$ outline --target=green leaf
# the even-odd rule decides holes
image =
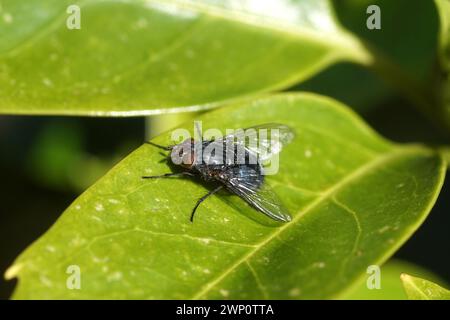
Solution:
[[[368,273],[363,282],[352,290],[349,294],[344,296],[345,299],[358,300],[406,300],[407,298],[400,276],[404,273],[411,273],[425,277],[434,281],[443,281],[434,274],[416,265],[404,261],[394,260],[390,260],[380,268],[381,274],[380,289],[369,289],[366,282],[369,275]]]
[[[439,111],[442,118],[450,128],[450,83],[449,79],[450,67],[450,1],[446,0],[435,0],[440,19],[439,47],[440,73],[438,76],[438,89],[437,91],[439,107],[441,108]]]
[[[395,91],[392,87],[386,84],[386,81],[377,75],[370,69],[363,65],[346,62],[333,65],[311,78],[297,85],[293,89],[300,91],[305,91],[317,93],[326,96],[332,97],[348,105],[360,114],[367,116],[372,112],[377,114],[381,114],[380,107],[384,106],[389,97],[391,97]],[[392,111],[388,114],[392,115]]]
[[[450,147],[446,147],[442,149],[443,156],[446,160],[447,161],[447,165],[450,166]]]
[[[311,76],[336,61],[347,60],[369,63],[370,56],[357,40],[339,27],[334,18],[330,2],[326,0],[268,1],[265,5],[249,2],[244,4],[227,1],[197,0],[184,1],[140,0],[131,1],[97,0],[74,1],[70,0],[18,1],[2,2],[3,18],[0,23],[0,113],[25,114],[104,115],[143,115],[182,111],[192,111],[211,108],[223,101],[284,88]],[[66,7],[77,3],[81,8],[81,30],[66,29]]]
[[[433,1],[385,0],[342,0],[333,2],[337,17],[343,26],[374,47],[385,58],[389,59],[411,78],[423,85],[429,85],[435,61],[439,24],[439,18]],[[377,5],[380,9],[381,29],[372,30],[366,27],[366,21],[371,14],[365,13],[370,5]]]
[[[437,8],[437,13],[438,11],[440,21],[439,40],[439,57],[442,64],[448,63],[446,53],[446,47],[448,46],[450,26],[449,16],[450,10],[450,2],[447,0],[434,0],[435,4]]]
[[[189,222],[189,215],[197,199],[207,193],[207,188],[196,180],[180,179],[143,180],[140,176],[170,172],[159,149],[148,145],[142,146],[125,159],[75,201],[48,232],[22,254],[6,274],[7,278],[20,277],[14,298],[208,298],[291,298],[336,298],[365,277],[367,265],[383,263],[406,241],[425,219],[436,199],[444,179],[446,167],[438,152],[416,145],[394,145],[378,136],[347,108],[334,100],[310,94],[281,94],[249,102],[243,102],[210,112],[201,117],[204,128],[236,128],[271,122],[283,123],[295,129],[296,137],[281,153],[279,174],[267,177],[267,183],[273,187],[293,216],[293,220],[287,224],[276,223],[250,208],[239,198],[224,193],[210,198],[199,207],[194,224]],[[66,289],[68,265],[78,265],[81,270],[81,290]],[[154,138],[155,143],[170,144],[171,132]],[[183,127],[192,128],[192,122]]]
[[[402,274],[401,278],[407,295],[409,300],[450,300],[450,291],[445,289],[434,283],[430,281],[408,275],[409,274]]]
[[[387,62],[382,60],[390,60],[389,65],[394,66],[381,72],[380,68],[374,68],[385,77],[378,76],[374,71],[358,64],[342,63],[326,69],[319,75],[299,85],[301,89],[315,92],[335,98],[366,114],[367,112],[384,105],[393,95],[398,94],[402,86],[396,78],[396,73],[405,73],[404,78],[410,79],[402,82],[406,83],[412,80],[418,82],[418,86],[430,86],[431,71],[435,69],[435,62],[438,26],[438,17],[432,1],[386,0],[341,0],[332,2],[337,16],[342,25],[360,38],[371,50],[377,64],[386,66]],[[378,5],[381,12],[381,30],[371,30],[366,27],[367,19],[372,15],[365,12],[370,5]],[[405,89],[404,94],[409,94]],[[413,104],[418,102],[412,100]]]
[[[436,127],[440,129],[444,135],[448,135],[450,128],[450,123],[445,122],[436,104],[435,93],[436,89],[435,76],[439,23],[439,19],[433,1],[383,0],[341,0],[333,2],[338,17],[343,26],[358,36],[371,52],[374,58],[372,65],[374,71],[381,76],[384,81],[390,85],[387,89],[384,84],[365,76],[363,81],[352,85],[354,90],[361,93],[363,98],[367,86],[366,82],[370,83],[370,94],[377,93],[378,97],[367,101],[373,102],[387,97],[394,92],[401,95]],[[366,21],[372,15],[366,13],[369,6],[376,5],[380,8],[381,29],[370,29],[366,27]],[[344,92],[335,97],[346,96]],[[318,91],[322,93],[329,94],[325,91]],[[345,101],[351,101],[348,97]],[[357,88],[358,84],[361,88]]]
[[[438,94],[438,101],[442,118],[443,118],[450,127],[450,82],[449,78],[450,70],[450,1],[446,0],[435,0],[436,5],[439,13],[440,20],[439,49],[440,73],[438,76],[439,83],[437,92]]]

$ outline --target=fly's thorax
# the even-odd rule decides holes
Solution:
[[[174,164],[188,168],[192,168],[193,166],[202,164],[209,165],[260,165],[260,160],[258,154],[252,150],[248,149],[245,145],[227,141],[195,141],[192,137],[173,147],[171,153],[171,159]]]
[[[205,141],[203,144],[202,156],[201,158],[204,164],[211,165],[225,165],[248,164],[252,165],[259,163],[259,159],[257,153],[251,151],[246,148],[244,144],[238,144],[233,141],[224,140],[226,141],[218,140],[220,141]]]

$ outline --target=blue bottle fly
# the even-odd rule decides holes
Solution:
[[[143,176],[142,179],[151,179],[186,176],[193,177],[200,177],[203,181],[215,183],[215,187],[197,201],[192,211],[190,220],[193,221],[195,213],[200,204],[209,197],[221,190],[225,189],[240,197],[257,210],[277,221],[288,222],[292,218],[277,196],[265,182],[263,161],[280,152],[283,146],[292,141],[294,133],[288,126],[282,124],[270,123],[245,129],[245,133],[248,129],[256,131],[261,130],[277,131],[277,138],[276,143],[265,135],[251,135],[242,140],[242,135],[234,134],[213,140],[196,141],[190,138],[177,145],[163,146],[150,142],[146,143],[170,152],[169,161],[182,167],[182,171],[153,176]]]

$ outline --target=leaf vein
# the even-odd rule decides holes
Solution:
[[[255,269],[253,267],[249,261],[246,261],[246,264],[251,274],[252,274],[259,289],[263,295],[264,299],[268,300],[270,298],[269,294],[263,284]]]
[[[362,229],[361,225],[360,220],[356,212],[343,203],[335,196],[332,196],[332,201],[346,212],[348,212],[353,218],[356,224],[357,232],[351,252],[343,262],[340,269],[339,274],[342,275],[345,271],[349,262],[355,255],[357,251],[360,241],[362,233]]]

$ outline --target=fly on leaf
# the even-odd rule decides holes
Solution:
[[[198,200],[192,211],[190,220],[193,221],[194,215],[200,204],[210,196],[224,188],[243,199],[254,208],[275,220],[285,222],[291,221],[291,217],[277,196],[265,182],[264,168],[263,163],[282,150],[282,147],[291,142],[294,136],[293,131],[286,125],[273,123],[269,123],[241,130],[237,130],[232,134],[213,140],[205,140],[197,141],[191,138],[187,139],[180,144],[169,146],[163,146],[150,142],[146,143],[171,152],[169,157],[171,162],[182,167],[184,171],[175,173],[169,173],[153,176],[143,176],[142,179],[150,179],[185,176],[198,177],[205,181],[215,183],[216,187]],[[266,134],[270,132],[270,137]]]

